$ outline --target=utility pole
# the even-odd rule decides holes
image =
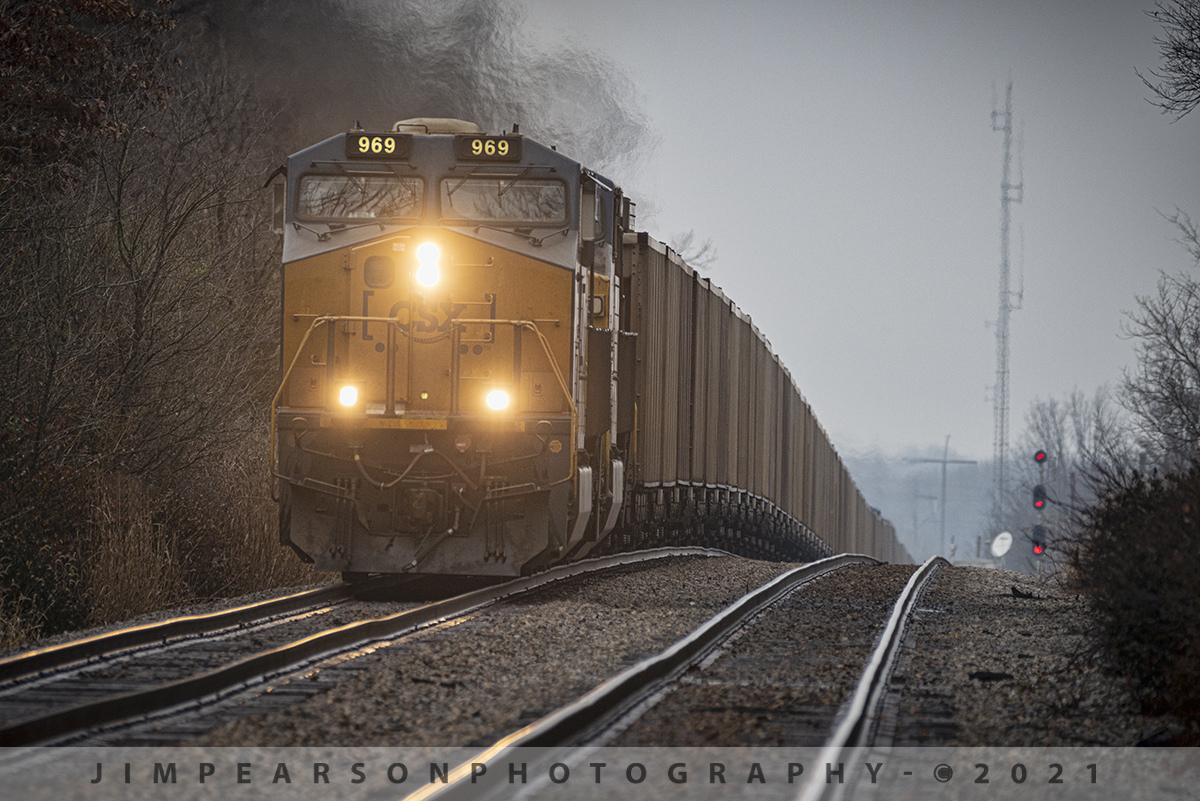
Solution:
[[[1011,184],[1012,118],[1012,80],[1007,83],[1004,111],[992,110],[992,130],[1003,132],[1004,157],[1001,186],[1001,251],[998,312],[996,324],[997,352],[996,383],[994,389],[994,449],[995,491],[993,517],[1000,523],[1006,486],[1009,400],[1009,320],[1012,310],[1019,309],[1020,295],[1014,306],[1010,283],[1009,240],[1011,215],[1009,205],[1023,201],[1023,179]]]
[[[946,555],[946,508],[947,486],[947,464],[976,464],[976,460],[948,460],[948,447],[951,435],[947,435],[943,459],[907,459],[912,463],[930,463],[941,464],[942,468],[941,475],[940,527],[940,548],[939,555]]]
[[[934,495],[921,494],[917,492],[914,484],[913,507],[913,543],[920,543],[923,539],[920,535],[921,529],[919,522],[919,500],[931,500],[935,502],[939,501],[938,496]]]

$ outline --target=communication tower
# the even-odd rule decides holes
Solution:
[[[992,130],[1002,132],[1004,152],[1001,186],[1001,249],[998,314],[996,324],[997,356],[996,381],[993,394],[994,408],[994,446],[995,482],[994,517],[999,521],[1002,514],[1006,488],[1009,399],[1009,320],[1012,311],[1020,308],[1020,293],[1016,293],[1016,304],[1010,286],[1009,242],[1011,217],[1010,204],[1023,201],[1023,180],[1019,178],[1016,184],[1011,182],[1012,138],[1012,80],[1007,83],[1004,111],[992,110]]]

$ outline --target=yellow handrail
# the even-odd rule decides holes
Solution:
[[[401,320],[390,317],[348,316],[326,315],[315,318],[306,331],[289,366],[282,377],[280,385],[272,400],[270,415],[269,467],[271,476],[275,477],[276,455],[277,409],[285,388],[310,336],[318,326],[340,322],[375,322],[399,326]],[[576,454],[574,444],[578,413],[575,402],[554,356],[549,342],[533,320],[469,319],[457,318],[451,321],[452,325],[509,325],[529,329],[536,334],[570,409],[571,414],[570,467],[572,477],[576,471]]]
[[[492,325],[499,324],[527,328],[536,334],[570,409],[571,414],[570,441],[570,467],[572,476],[576,475],[576,457],[575,440],[578,414],[576,405],[547,340],[534,321],[527,320],[471,319],[456,318],[451,322],[454,326],[477,325]]]

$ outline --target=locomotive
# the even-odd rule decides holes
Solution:
[[[271,406],[271,467],[278,493],[281,541],[322,571],[340,571],[349,582],[379,572],[511,578],[584,556],[668,544],[706,544],[755,557],[802,560],[850,550],[890,561],[910,561],[889,523],[866,504],[804,399],[757,327],[715,286],[662,244],[635,228],[635,205],[612,181],[514,129],[495,135],[461,120],[422,118],[400,121],[390,131],[341,133],[289,157],[276,196],[277,224],[283,234],[280,385]]]

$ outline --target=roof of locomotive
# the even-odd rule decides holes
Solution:
[[[396,122],[392,130],[396,132],[415,134],[480,134],[485,132],[475,123],[453,118],[423,118],[412,118]]]

